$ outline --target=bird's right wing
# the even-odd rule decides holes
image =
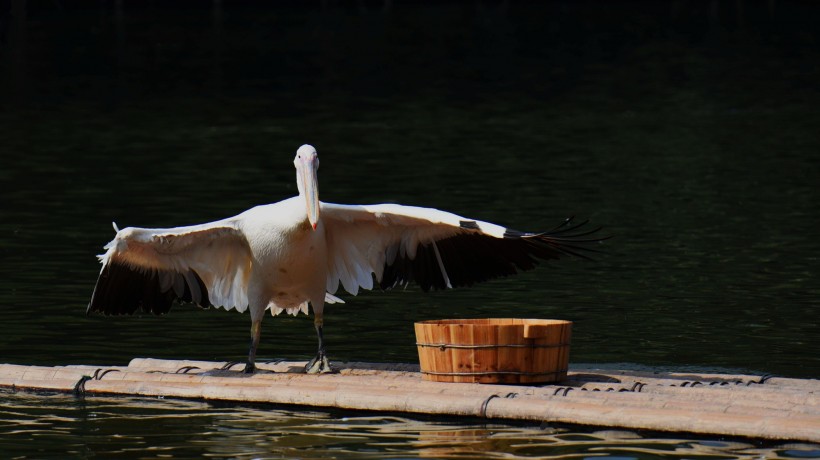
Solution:
[[[174,300],[192,302],[204,307],[214,305],[244,311],[248,305],[247,291],[252,259],[249,244],[242,232],[230,219],[201,225],[163,229],[126,228],[118,231],[114,239],[105,246],[106,252],[98,257],[103,265],[87,311],[115,315],[132,314],[139,310],[158,314],[167,313]]]
[[[327,292],[334,293],[340,282],[345,290],[355,295],[359,288],[373,289],[375,280],[382,289],[415,282],[424,290],[464,286],[534,268],[538,259],[547,260],[567,256],[585,257],[583,251],[594,251],[589,244],[598,242],[604,238],[587,237],[600,229],[580,229],[586,222],[575,225],[571,224],[569,219],[551,231],[540,233],[523,233],[490,223],[464,217],[436,209],[390,204],[355,206],[322,203],[320,216],[325,226],[328,246],[328,269]]]

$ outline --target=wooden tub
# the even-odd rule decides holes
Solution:
[[[425,380],[442,382],[504,383],[511,384],[556,382],[566,378],[568,365],[572,323],[564,320],[540,319],[489,318],[485,319],[455,319],[426,321],[414,323],[422,376]]]

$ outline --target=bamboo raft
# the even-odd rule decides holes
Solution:
[[[106,367],[79,365],[48,367],[0,364],[0,387],[15,390],[74,392],[79,395],[106,394],[186,398],[439,415],[615,427],[630,429],[796,441],[820,442],[820,380],[737,375],[626,371],[571,367],[565,380],[547,385],[512,385],[434,382],[423,380],[415,364],[334,363],[338,373],[308,376],[302,372],[304,362],[275,362],[257,364],[263,372],[248,376],[238,373],[230,376],[205,374],[208,370],[234,367],[229,363],[136,358],[127,365]]]

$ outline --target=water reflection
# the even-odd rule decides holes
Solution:
[[[0,428],[5,433],[0,439],[0,449],[6,458],[62,458],[66,456],[115,458],[138,457],[297,458],[405,458],[410,457],[433,458],[586,458],[603,456],[618,458],[820,458],[820,446],[793,444],[778,446],[763,446],[741,442],[676,439],[626,431],[581,431],[551,426],[538,427],[452,421],[432,421],[385,415],[290,410],[259,406],[242,406],[177,400],[93,397],[78,399],[72,396],[2,392],[0,396]]]

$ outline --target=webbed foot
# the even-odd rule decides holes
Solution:
[[[306,364],[305,369],[305,373],[310,374],[332,373],[335,371],[331,366],[329,361],[324,353],[320,352],[312,359]]]
[[[232,368],[236,366],[240,362],[229,362],[220,368],[214,369],[201,373],[200,375],[208,376],[227,377],[249,377],[255,374],[264,373],[273,373],[273,371],[266,370],[257,368],[254,363],[249,362],[245,364],[244,368],[240,370],[233,370]]]

